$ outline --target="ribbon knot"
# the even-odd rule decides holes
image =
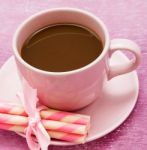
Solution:
[[[37,111],[34,118],[30,117],[28,117],[29,122],[29,126],[33,126],[33,127],[41,121],[41,120],[40,116],[38,112]]]
[[[32,88],[23,78],[23,94],[19,94],[19,98],[22,102],[25,110],[28,115],[28,125],[25,132],[26,134],[26,140],[30,149],[33,150],[47,150],[50,143],[50,137],[42,124],[39,111],[45,107],[39,108],[37,107],[38,101],[37,94],[37,90]],[[33,137],[35,136],[36,138]]]

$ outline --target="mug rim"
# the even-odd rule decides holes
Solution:
[[[69,75],[77,73],[84,71],[98,63],[106,54],[109,49],[110,38],[109,35],[108,31],[104,23],[98,17],[91,13],[85,10],[80,9],[76,8],[68,8],[65,7],[61,8],[55,8],[44,10],[34,14],[21,23],[17,29],[16,30],[14,34],[12,43],[13,51],[15,56],[19,61],[22,64],[27,68],[36,72],[39,73],[46,75],[58,75],[56,76],[65,75]],[[39,69],[29,64],[21,58],[21,57],[17,49],[17,43],[16,43],[19,33],[20,35],[21,30],[28,22],[41,15],[47,13],[55,11],[53,12],[62,11],[76,12],[85,14],[90,17],[94,19],[100,26],[102,31],[103,31],[105,39],[104,46],[101,54],[94,60],[90,63],[80,68],[68,71],[62,72],[52,72]]]

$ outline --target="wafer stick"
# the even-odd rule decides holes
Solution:
[[[85,125],[89,124],[90,120],[90,117],[85,115],[82,115],[74,113],[62,111],[55,110],[53,109],[48,108],[43,110],[40,113],[41,118],[44,119],[60,121],[69,123]],[[25,112],[23,107],[19,106],[14,106],[6,104],[0,104],[0,113],[5,113],[15,115],[27,116],[26,112]]]
[[[68,133],[53,131],[47,130],[47,131],[51,138],[52,138],[65,141],[75,143],[84,143],[86,138],[87,134],[81,135]],[[1,124],[0,122],[0,129],[4,129],[5,130],[17,132],[22,133],[24,134],[25,132],[26,126],[11,125],[9,124]]]
[[[43,125],[45,128],[46,129],[52,130],[60,132],[70,133],[79,134],[87,134],[88,130],[88,126],[86,125],[75,124],[62,122],[61,121],[47,120],[42,119],[41,121]],[[28,121],[28,117],[24,116],[12,115],[8,114],[4,114],[0,113],[0,123],[7,124],[17,125],[21,125],[23,126],[27,125],[29,120]]]

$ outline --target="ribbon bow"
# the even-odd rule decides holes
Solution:
[[[50,137],[47,132],[43,126],[41,122],[40,113],[41,108],[38,109],[37,105],[38,101],[37,94],[37,90],[32,88],[27,82],[28,81],[23,80],[23,94],[19,95],[19,97],[21,100],[23,104],[25,110],[28,115],[29,120],[28,127],[26,129],[26,138],[28,145],[31,150],[47,150],[50,143]],[[32,135],[32,134],[36,136],[36,140]],[[36,141],[37,138],[37,143]]]

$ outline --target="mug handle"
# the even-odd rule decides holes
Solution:
[[[126,39],[115,39],[111,41],[110,46],[110,58],[114,52],[118,50],[125,50],[131,52],[136,57],[130,60],[130,61],[123,64],[118,65],[114,66],[109,65],[108,79],[110,79],[116,76],[130,72],[136,69],[139,64],[140,64],[141,56],[141,52],[139,46],[134,42],[130,40]]]

